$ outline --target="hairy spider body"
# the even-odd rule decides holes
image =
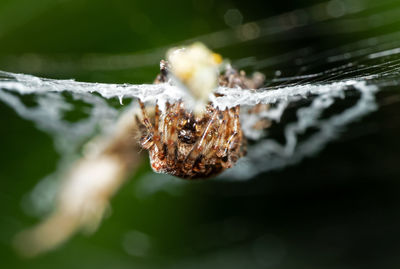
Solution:
[[[144,103],[140,102],[142,114],[142,121],[137,117],[141,133],[140,145],[149,151],[151,165],[154,171],[171,174],[175,176],[187,179],[206,178],[216,175],[233,166],[239,158],[245,154],[246,139],[243,135],[239,119],[240,106],[222,110],[213,107],[209,104],[205,104],[205,109],[200,113],[187,112],[182,102],[167,105],[162,114],[156,104],[154,116],[150,118],[147,114]],[[251,88],[258,88],[264,83],[264,76],[259,73],[254,73],[252,78],[247,78],[244,71],[238,72],[228,64],[223,75],[215,76],[216,85],[228,87]],[[160,73],[153,83],[163,83],[168,81],[172,68],[169,62],[161,60],[160,65]],[[193,66],[191,62],[188,66],[193,69],[192,73],[203,73],[204,66]],[[184,84],[193,90],[190,82]],[[211,54],[213,59],[216,54]],[[205,69],[211,69],[207,65]],[[192,84],[198,85],[198,83],[192,82]]]
[[[145,110],[144,104],[140,102],[142,113],[142,120],[138,119],[142,136],[140,142],[142,147],[148,150],[153,171],[167,173],[179,177],[187,179],[206,178],[219,174],[224,170],[233,166],[236,162],[245,152],[243,140],[244,140],[239,120],[239,112],[240,108],[236,107],[224,110],[220,110],[208,105],[204,114],[199,117],[195,116],[184,108],[182,102],[171,104],[167,104],[165,112],[161,113],[156,104],[154,117],[150,120]]]
[[[210,51],[202,44],[196,43],[187,48],[171,50],[167,55],[168,61],[160,61],[160,72],[154,83],[165,83],[170,79],[180,82],[192,95],[197,101],[197,105],[190,111],[186,110],[183,103],[166,104],[165,110],[161,113],[158,106],[155,107],[154,116],[148,117],[144,104],[140,102],[142,114],[142,119],[137,118],[141,133],[140,145],[149,151],[151,165],[154,171],[166,173],[179,177],[188,179],[205,178],[216,175],[233,166],[239,158],[245,154],[245,148],[246,140],[243,135],[239,119],[240,107],[227,108],[223,110],[218,109],[207,103],[208,97],[217,85],[227,87],[250,88],[258,88],[264,83],[264,76],[259,73],[254,73],[252,78],[247,78],[244,71],[238,72],[229,65],[226,65],[224,74],[219,75],[219,67],[222,62],[221,56]]]

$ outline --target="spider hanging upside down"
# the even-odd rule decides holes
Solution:
[[[19,252],[26,256],[33,256],[54,248],[65,241],[77,231],[81,229],[91,232],[95,230],[109,205],[109,201],[113,195],[140,163],[139,146],[136,140],[132,138],[132,133],[139,131],[141,148],[148,149],[152,168],[157,172],[168,173],[178,177],[190,179],[211,177],[234,165],[239,158],[245,154],[246,139],[243,135],[239,119],[240,107],[221,109],[212,106],[208,99],[217,86],[236,87],[250,89],[258,88],[263,85],[264,75],[255,72],[251,78],[247,78],[243,71],[238,72],[226,64],[224,74],[219,75],[222,59],[218,54],[213,53],[200,43],[196,43],[186,48],[172,50],[167,54],[168,61],[161,61],[161,71],[154,83],[174,83],[183,87],[194,97],[195,102],[189,110],[188,102],[181,100],[175,103],[166,103],[162,110],[157,103],[154,109],[147,107],[140,101],[140,111],[128,111],[121,116],[113,133],[95,138],[85,147],[84,156],[74,164],[64,178],[52,214],[35,227],[23,231],[16,236],[14,243]]]
[[[218,174],[225,169],[233,166],[237,160],[245,154],[245,142],[240,125],[239,116],[240,106],[222,110],[214,108],[211,104],[207,104],[203,112],[197,115],[191,111],[185,109],[182,101],[172,104],[166,103],[166,111],[160,115],[160,108],[156,105],[153,119],[148,118],[143,102],[140,102],[143,119],[137,118],[142,135],[140,142],[142,147],[149,151],[152,169],[157,172],[162,172],[186,179],[205,178]],[[231,69],[220,77],[220,85],[239,86],[239,83],[245,85],[253,82],[246,79],[244,75],[239,76],[235,70]],[[168,75],[167,63],[162,62],[161,73],[155,82],[165,82]]]
[[[219,174],[224,170],[233,166],[239,158],[245,154],[245,142],[240,125],[239,116],[240,110],[239,106],[223,110],[214,107],[210,104],[206,104],[202,111],[198,113],[186,110],[182,101],[172,104],[167,103],[165,112],[160,115],[159,105],[155,106],[154,118],[149,119],[143,103],[139,101],[142,112],[143,120],[136,117],[142,134],[141,141],[141,146],[149,151],[151,165],[154,171],[166,173],[179,177],[188,179],[205,178]],[[174,51],[171,57],[173,74],[177,76],[202,102],[201,98],[208,98],[208,94],[215,86],[217,70],[213,70],[221,63],[221,57],[208,51],[203,45],[195,44],[190,49]],[[218,77],[218,85],[227,87],[254,88],[260,87],[264,81],[264,76],[259,73],[255,73],[252,79],[248,79],[243,71],[239,73],[228,65],[225,73]],[[161,61],[160,72],[154,83],[167,82],[170,76],[169,62]],[[206,70],[208,85],[202,76],[196,77],[195,72],[201,73]]]

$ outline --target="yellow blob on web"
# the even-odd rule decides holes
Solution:
[[[216,88],[219,74],[219,66],[223,61],[222,56],[209,50],[204,44],[198,42],[189,46],[181,48],[174,48],[167,52],[167,57],[172,75],[177,79],[188,89],[191,94],[198,102],[203,104],[207,102],[209,94]]]

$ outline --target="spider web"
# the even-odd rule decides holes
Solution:
[[[297,42],[305,45],[280,55],[269,55],[262,52],[246,57],[231,58],[233,66],[250,70],[260,70],[267,75],[267,83],[262,89],[250,90],[220,88],[216,91],[224,95],[219,97],[210,96],[213,106],[226,107],[241,105],[244,111],[258,103],[271,105],[271,109],[257,114],[242,113],[241,117],[243,130],[250,141],[247,156],[241,159],[236,166],[223,174],[221,178],[246,180],[260,173],[280,168],[300,162],[303,158],[317,154],[331,141],[339,137],[349,124],[380,108],[375,96],[377,92],[399,84],[400,50],[400,28],[392,26],[400,21],[400,8],[391,6],[392,1],[385,1],[379,4],[367,1],[349,0],[345,1],[334,0],[276,16],[196,38],[216,49],[236,49],[261,48],[273,42],[278,43]],[[186,92],[171,84],[150,85],[88,83],[71,80],[59,80],[40,78],[30,75],[0,72],[0,100],[14,109],[21,117],[35,122],[37,127],[53,136],[55,147],[62,157],[59,170],[74,157],[79,148],[97,131],[106,132],[113,124],[122,110],[120,105],[111,105],[109,100],[118,99],[121,104],[129,100],[139,98],[147,102],[164,102],[190,98]],[[136,64],[134,59],[140,59],[140,55],[132,56],[120,56],[114,58],[98,58],[89,65],[92,70],[102,66],[112,69],[122,69],[120,62]],[[86,116],[75,122],[64,119],[67,112],[76,109],[70,99],[84,103]],[[335,40],[335,36],[349,34],[353,37],[330,44],[313,44],[301,41],[318,39]],[[272,123],[271,129],[259,130],[252,127],[261,119],[269,119]],[[30,96],[34,104],[24,102],[24,96]],[[162,49],[154,50],[153,56],[161,53]],[[140,68],[148,63],[138,60]],[[285,115],[294,115],[291,120],[286,120]],[[297,35],[295,31],[301,31],[302,35]],[[322,13],[315,12],[324,9]],[[109,64],[104,65],[103,60]]]

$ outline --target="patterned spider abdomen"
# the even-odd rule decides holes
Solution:
[[[239,107],[230,108],[222,111],[211,106],[206,106],[206,112],[200,116],[195,116],[184,109],[182,101],[171,105],[167,104],[165,112],[160,113],[157,105],[155,109],[155,115],[149,120],[145,110],[144,104],[140,102],[142,110],[142,120],[139,120],[142,134],[141,143],[142,147],[148,150],[153,171],[167,173],[179,177],[188,179],[205,178],[219,174],[224,170],[233,166],[236,162],[244,153],[243,140],[243,136],[239,120]]]

